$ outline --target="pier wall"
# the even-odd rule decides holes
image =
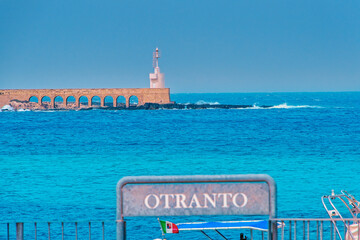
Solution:
[[[137,96],[138,101],[138,105],[142,105],[146,103],[155,103],[164,104],[171,103],[170,98],[170,88],[102,88],[100,89],[14,89],[0,90],[0,108],[15,101],[24,102],[32,100],[32,106],[38,107],[55,108],[77,108],[90,107],[94,106],[92,102],[93,97],[100,97],[100,103],[96,106],[105,107],[105,98],[110,99],[112,98],[112,106],[114,107],[119,106],[120,98],[125,99],[121,102],[127,107],[131,106],[130,98]],[[80,102],[80,98],[87,100],[88,104],[84,104],[84,102]],[[58,101],[54,101],[56,97]],[[70,102],[72,98],[74,100]]]

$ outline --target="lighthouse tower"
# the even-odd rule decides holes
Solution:
[[[150,73],[149,75],[150,79],[150,88],[165,88],[165,84],[164,79],[165,81],[164,74],[162,73],[160,73],[160,69],[158,65],[158,60],[160,57],[159,49],[157,47],[155,51],[153,54],[153,61],[154,73]]]

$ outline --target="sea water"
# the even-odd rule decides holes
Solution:
[[[0,112],[0,222],[44,222],[79,221],[79,232],[88,230],[88,225],[80,225],[81,221],[108,220],[106,228],[107,240],[115,237],[116,182],[124,176],[152,175],[247,174],[269,174],[277,182],[277,212],[279,217],[328,217],[321,203],[321,196],[329,194],[333,188],[336,192],[345,189],[360,198],[360,92],[346,92],[342,93],[246,93],[210,94],[172,94],[171,99],[179,103],[246,104],[254,106],[248,109],[165,110],[141,110],[135,111],[117,110],[13,112]],[[133,239],[152,239],[160,236],[156,217],[150,218],[128,218],[128,238]],[[168,218],[164,219],[182,223],[191,220],[206,221],[206,217],[180,218]],[[55,236],[60,236],[61,226],[54,223],[52,227]],[[0,225],[0,239],[4,238],[6,225]],[[71,235],[74,231],[74,225],[65,225]],[[47,236],[47,226],[37,234]],[[33,232],[33,225],[25,228],[26,232]],[[232,217],[217,217],[216,219],[239,219]],[[273,107],[261,108],[262,104]],[[169,239],[182,239],[177,236]]]

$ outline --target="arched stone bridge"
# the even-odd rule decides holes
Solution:
[[[114,107],[123,105],[127,107],[131,105],[131,100],[137,98],[137,105],[142,105],[146,103],[155,103],[164,104],[171,103],[170,98],[170,88],[103,88],[101,89],[38,89],[0,90],[0,108],[14,100],[36,102],[40,105],[45,106],[46,104],[48,108],[56,108],[60,106],[62,108],[75,108],[90,107],[95,105],[103,107],[108,106],[112,106]],[[113,100],[108,103],[105,104],[106,99]],[[135,106],[136,101],[134,101]]]

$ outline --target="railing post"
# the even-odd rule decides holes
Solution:
[[[52,223],[48,222],[48,239],[51,240],[51,238],[50,225]]]
[[[10,226],[9,225],[11,224],[7,223],[7,240],[11,239],[10,238]]]
[[[122,220],[117,220],[116,224],[117,226],[117,240],[126,240],[126,221],[125,223],[124,219],[120,219]]]
[[[16,222],[16,240],[24,240],[24,223],[22,223],[18,222],[17,224]]]
[[[319,221],[316,221],[316,237],[317,235],[316,239],[319,240]]]
[[[321,223],[320,227],[321,231],[320,229],[320,240],[323,240],[323,221],[321,221],[320,225]]]
[[[308,219],[307,224],[307,240],[310,240],[310,222]]]
[[[78,235],[77,222],[75,222],[75,239],[77,240],[78,239]]]
[[[89,240],[91,240],[91,222],[89,222]]]
[[[268,223],[268,239],[275,240],[277,240],[277,220],[269,220]]]
[[[102,240],[106,239],[105,238],[104,224],[104,222],[102,222]]]
[[[306,233],[305,230],[306,232],[305,227],[305,219],[303,222],[303,240],[305,240]]]
[[[277,240],[278,236],[277,231],[277,221],[273,220],[272,220],[272,238],[273,240]]]
[[[64,240],[64,222],[61,223],[62,229],[62,240]]]
[[[272,221],[270,220],[268,220],[268,240],[273,240],[272,237],[273,237],[272,234]]]

